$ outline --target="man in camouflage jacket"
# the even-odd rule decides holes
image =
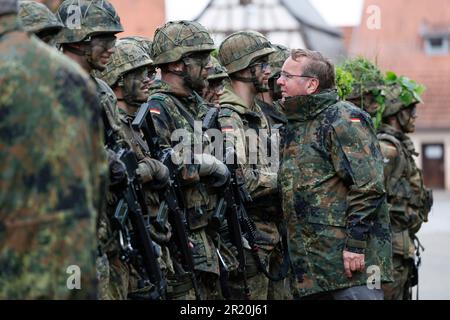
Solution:
[[[390,226],[383,180],[383,164],[379,147],[369,115],[349,103],[339,101],[334,86],[334,66],[318,52],[297,49],[285,63],[278,83],[282,88],[285,110],[288,120],[285,146],[279,179],[283,194],[283,210],[290,218],[290,244],[297,289],[293,294],[298,297],[316,299],[383,299],[383,293],[380,287],[381,282],[390,281],[392,264]]]

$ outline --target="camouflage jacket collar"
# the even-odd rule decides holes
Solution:
[[[173,98],[178,100],[193,116],[197,116],[198,111],[196,107],[204,103],[197,94],[193,90],[189,95],[183,90],[177,88],[168,83],[161,80],[157,80],[150,88],[150,96],[154,94],[160,93],[172,96]]]
[[[21,24],[19,21],[18,17],[14,14],[12,15],[6,15],[1,17],[0,20],[0,36],[2,36],[7,33],[17,30],[21,30]]]
[[[220,105],[227,105],[233,110],[238,113],[242,115],[247,115],[254,116],[258,117],[258,114],[251,109],[256,108],[256,103],[252,106],[247,105],[245,101],[233,91],[231,84],[227,84],[224,89],[224,91],[220,98]]]
[[[336,90],[331,89],[329,90],[325,90],[321,92],[316,94],[300,96],[290,97],[285,100],[283,104],[285,109],[286,115],[289,121],[304,121],[313,119],[322,112],[329,107],[337,103],[339,99],[338,100],[338,95]]]

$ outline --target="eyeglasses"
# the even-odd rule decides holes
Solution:
[[[116,41],[116,36],[94,36],[94,37],[86,39],[85,42],[91,42],[92,46],[99,46],[105,49],[105,50],[109,50],[115,47]]]
[[[263,71],[270,67],[270,63],[266,61],[262,62],[257,62],[250,65],[248,66],[251,67],[255,67],[259,65],[262,71],[263,69]]]
[[[278,76],[279,80],[280,79],[284,78],[290,80],[296,77],[303,78],[317,79],[318,78],[310,76],[302,75],[296,75],[290,74],[282,70]]]
[[[195,63],[203,68],[207,66],[211,61],[211,57],[209,52],[205,53],[195,53],[184,57],[185,64],[189,65],[191,63],[187,62],[185,61],[187,60],[193,60]]]
[[[126,74],[125,77],[131,77],[137,81],[142,82],[150,80],[150,81],[154,81],[156,78],[156,72],[152,71],[147,67],[141,67]]]

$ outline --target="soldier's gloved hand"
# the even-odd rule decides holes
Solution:
[[[151,183],[152,188],[162,188],[166,186],[169,182],[169,171],[167,167],[162,163],[158,160],[147,157],[140,161],[136,173],[139,179],[142,184]]]
[[[230,179],[230,173],[226,165],[213,156],[206,154],[199,155],[195,155],[196,162],[200,164],[199,169],[199,177],[206,177],[208,176],[214,178],[213,187],[221,187],[229,183]]]
[[[109,174],[111,186],[113,188],[119,188],[122,186],[126,185],[127,181],[127,172],[125,164],[121,161],[118,155],[113,151],[108,149],[107,152],[109,168]]]

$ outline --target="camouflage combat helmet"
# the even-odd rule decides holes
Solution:
[[[109,86],[113,86],[125,73],[129,72],[141,67],[151,65],[152,61],[151,59],[145,51],[135,40],[129,39],[121,39],[116,42],[115,51],[107,65],[105,70],[98,74],[99,78],[105,81]]]
[[[13,13],[17,13],[18,11],[18,1],[16,0],[3,0],[1,1],[0,2],[0,15],[8,14]]]
[[[218,80],[226,78],[228,78],[228,74],[226,68],[222,66],[219,62],[215,57],[211,57],[211,61],[213,66],[210,70],[209,73],[208,80]]]
[[[152,57],[152,47],[153,41],[148,38],[140,36],[127,36],[129,37],[120,38],[123,40],[131,40],[136,42],[140,47],[144,49],[144,50],[151,59]]]
[[[392,116],[405,109],[413,106],[418,103],[422,103],[423,102],[420,96],[424,91],[425,87],[406,77],[402,76],[398,77],[394,72],[388,72],[386,77],[386,81],[388,85],[386,89],[386,99],[385,108],[383,114],[383,118],[386,118]]]
[[[155,66],[178,61],[187,54],[195,52],[213,51],[215,49],[214,42],[206,28],[197,22],[181,20],[183,21],[171,21],[156,30],[152,47],[152,52]]]
[[[269,61],[271,68],[272,72],[269,78],[277,77],[280,73],[284,63],[290,56],[290,50],[285,46],[277,44],[272,45],[276,51],[269,55]]]
[[[26,31],[36,34],[45,31],[54,31],[56,32],[62,29],[64,26],[50,10],[43,4],[33,1],[19,1],[19,16],[21,20],[23,26]]]
[[[85,40],[94,35],[105,33],[118,33],[123,31],[120,19],[112,5],[106,0],[65,0],[60,6],[57,11],[57,17],[65,26],[59,34],[57,38],[57,43],[63,44],[68,43],[76,43]]]
[[[350,59],[346,60],[340,67],[345,71],[349,72],[352,76],[354,80],[353,83],[353,89],[351,93],[346,98],[350,100],[357,99],[361,99],[364,95],[369,94],[378,95],[384,88],[385,83],[384,78],[380,70],[370,61],[362,57],[356,57],[358,58]]]
[[[241,31],[232,34],[226,38],[221,44],[219,48],[219,55],[218,55],[220,63],[227,69],[229,74],[231,74],[246,69],[251,63],[253,61],[259,58],[269,55],[275,51],[268,39],[258,32],[252,31]]]

